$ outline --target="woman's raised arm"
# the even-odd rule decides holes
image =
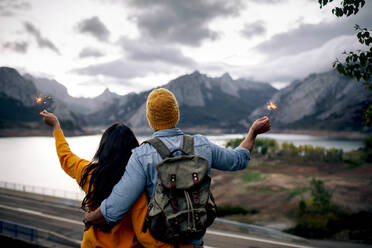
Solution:
[[[62,169],[70,176],[75,179],[79,184],[82,176],[83,170],[90,162],[90,161],[83,159],[72,153],[66,140],[57,117],[53,113],[49,113],[48,111],[44,110],[39,114],[42,116],[45,123],[53,128],[54,130],[53,134],[55,138],[56,149],[57,153]]]

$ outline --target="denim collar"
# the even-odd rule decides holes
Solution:
[[[163,137],[176,136],[183,135],[183,132],[178,128],[173,128],[171,129],[165,129],[154,132],[151,136],[151,138],[158,137]]]

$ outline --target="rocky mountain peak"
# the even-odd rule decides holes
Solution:
[[[44,94],[50,95],[62,101],[68,101],[70,97],[69,95],[66,87],[55,80],[53,79],[43,78],[39,77],[35,77],[29,74],[24,74],[23,77],[33,82],[35,85],[38,91]]]
[[[202,74],[197,70],[194,71],[194,72],[189,75],[195,76],[199,76]]]
[[[110,94],[112,92],[108,89],[110,88],[106,88],[102,94],[102,95],[106,94]]]
[[[362,84],[341,75],[335,71],[323,72],[325,73],[312,74],[301,80],[297,80],[275,94],[270,100],[278,104],[279,108],[272,116],[273,125],[278,127],[287,128],[319,129],[346,130],[362,130],[361,122],[362,111],[365,106],[365,101],[372,101],[372,94],[368,91],[364,89]],[[251,120],[256,119],[259,114],[265,112],[263,107],[253,112],[250,117]]]
[[[222,80],[226,82],[230,82],[233,81],[233,80],[229,73],[225,72],[227,73],[225,73],[219,78]]]
[[[22,102],[26,106],[30,106],[34,104],[34,100],[38,93],[36,88],[34,84],[30,81],[23,78],[15,69],[7,67],[0,67],[0,92],[1,92],[9,97],[16,99]]]
[[[110,91],[109,88],[106,88],[100,95],[93,99],[100,101],[111,101],[113,99],[120,97],[119,95],[115,93]]]
[[[109,88],[107,88],[97,97],[104,97],[109,96],[116,95],[116,94],[110,91]]]
[[[19,75],[19,74],[14,68],[6,67],[0,67],[0,73],[3,73],[1,74],[5,73],[17,75]]]

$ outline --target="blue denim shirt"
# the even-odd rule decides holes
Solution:
[[[117,222],[122,219],[123,215],[129,210],[145,189],[150,199],[154,195],[157,178],[157,172],[155,167],[162,159],[159,153],[149,143],[144,143],[132,150],[132,155],[128,162],[125,172],[121,179],[114,187],[109,197],[101,203],[101,212],[108,223],[112,223]],[[248,150],[239,146],[233,150],[224,148],[212,143],[205,137],[201,135],[194,135],[194,153],[205,157],[209,163],[209,172],[211,168],[221,170],[230,171],[241,170],[246,168],[250,159],[250,154]],[[157,137],[172,151],[178,149],[182,149],[183,141],[183,132],[177,128],[156,131],[151,137]],[[196,242],[190,242],[195,245],[200,245],[202,241]]]

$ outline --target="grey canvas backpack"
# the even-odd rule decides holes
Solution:
[[[210,190],[211,179],[208,174],[208,160],[201,156],[194,154],[194,143],[193,136],[184,135],[183,150],[177,150],[171,152],[161,140],[156,137],[145,142],[151,144],[159,153],[163,160],[156,165],[158,174],[158,178],[154,196],[149,202],[148,211],[143,230],[149,229],[151,234],[157,239],[164,242],[176,244],[195,239],[199,239],[205,234],[206,230],[213,222],[216,217],[217,208]],[[181,152],[183,155],[173,156],[177,151]]]

